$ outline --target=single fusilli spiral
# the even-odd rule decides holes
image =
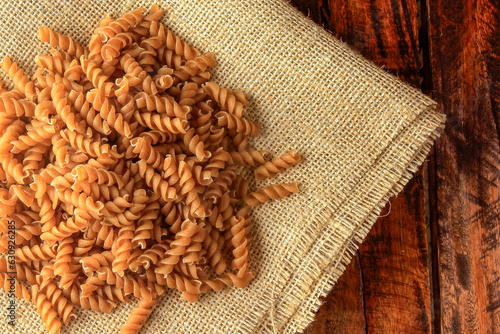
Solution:
[[[171,242],[170,249],[165,252],[165,257],[159,261],[155,270],[155,273],[164,275],[166,276],[172,272],[173,268],[179,261],[182,254],[184,254],[186,247],[191,243],[191,238],[197,231],[197,224],[194,223],[186,219],[182,224],[180,232],[176,233],[175,240]]]
[[[207,261],[217,274],[222,274],[226,270],[227,264],[222,254],[222,250],[224,245],[224,240],[219,231],[215,227],[214,229],[210,223],[207,227],[207,236],[203,242],[203,247],[206,251]]]
[[[133,309],[126,322],[121,328],[121,334],[133,334],[140,330],[142,326],[151,312],[152,312],[152,307],[158,302],[150,295],[148,296],[143,296],[136,308]]]
[[[122,32],[128,31],[132,27],[138,23],[142,21],[143,17],[144,8],[140,8],[125,14],[121,17],[115,20],[110,21],[109,23],[97,29],[97,33],[101,38],[101,40],[107,40],[113,37]]]
[[[102,118],[100,114],[96,111],[86,99],[86,95],[82,92],[78,92],[72,89],[68,95],[68,99],[73,105],[75,109],[86,122],[94,129],[102,134],[109,135],[111,131],[111,129],[107,121]]]
[[[39,289],[40,293],[44,293],[54,309],[62,320],[63,324],[67,324],[71,318],[76,318],[76,315],[73,309],[74,307],[63,295],[63,291],[55,285],[55,284],[48,280],[44,280],[39,276]]]
[[[127,75],[126,77],[130,86],[135,86],[141,84],[144,80],[147,75],[147,73],[139,64],[130,54],[125,54],[120,60],[120,64],[124,71]]]
[[[12,80],[15,86],[20,92],[23,95],[30,101],[34,101],[35,94],[34,83],[28,79],[28,77],[24,75],[24,71],[22,69],[18,69],[17,63],[13,62],[6,56],[1,64],[4,70],[7,74]]]
[[[124,184],[123,181],[119,175],[112,171],[109,171],[103,168],[97,168],[91,165],[87,164],[80,164],[71,170],[71,175],[78,181],[86,180],[92,183],[103,184],[109,186],[116,185],[120,188],[122,188]]]
[[[97,219],[101,217],[104,205],[101,201],[96,201],[91,197],[86,196],[85,194],[76,192],[70,189],[64,188],[56,190],[56,192],[59,198],[62,202],[70,204],[77,208],[81,208],[90,214],[93,218]]]
[[[29,140],[29,144],[24,144],[24,141],[19,144],[17,140],[24,131],[26,126],[26,123],[20,120],[14,120],[5,130],[3,134],[0,138],[0,154],[3,156],[11,152],[15,154],[19,153],[23,148],[23,150],[35,144],[39,141]],[[15,148],[20,145],[19,149]]]
[[[3,95],[0,99],[0,113],[5,113],[6,115],[10,115],[18,117],[24,116],[33,118],[36,106],[33,102],[23,99],[19,100],[12,98],[7,97]]]
[[[67,51],[69,55],[79,58],[89,52],[88,50],[72,39],[72,38],[53,31],[46,27],[40,27],[38,34],[39,37],[42,42],[49,43],[52,47],[56,46],[63,50]]]
[[[62,59],[58,57],[54,57],[45,55],[41,55],[36,58],[36,63],[40,68],[47,69],[51,71],[60,75],[62,75],[68,70],[70,66],[70,62],[66,59]]]
[[[291,151],[273,159],[269,162],[265,162],[262,166],[257,167],[254,172],[257,180],[261,180],[265,178],[270,178],[290,167],[297,163],[301,160],[301,156],[297,152],[296,150],[291,150]]]
[[[207,160],[212,156],[211,152],[206,150],[203,142],[201,141],[199,136],[195,134],[195,129],[191,128],[184,134],[183,139],[184,143],[191,153],[195,154],[198,160],[202,162]]]
[[[199,51],[192,47],[170,31],[171,30],[166,29],[164,25],[158,22],[152,22],[150,29],[150,35],[154,37],[158,37],[160,42],[159,45],[165,45],[167,49],[173,51],[178,55],[186,58],[186,60],[191,60],[196,58],[200,53]]]
[[[57,248],[57,252],[54,264],[54,274],[60,276],[69,270],[69,264],[71,261],[73,253],[73,247],[72,245],[74,241],[71,237],[69,237],[59,241]]]
[[[160,174],[156,173],[153,168],[148,165],[144,160],[142,160],[135,164],[138,168],[138,171],[141,176],[146,182],[147,185],[153,188],[156,192],[160,194],[165,201],[170,201],[176,199],[176,192],[175,188],[169,186],[168,182],[165,181]]]
[[[31,297],[31,295],[29,289],[24,286],[25,285],[20,284],[18,280],[15,276],[9,275],[5,273],[0,273],[0,288],[2,288],[6,291],[10,291],[14,290],[15,292],[15,296],[21,298],[22,298],[27,301],[30,301]],[[13,290],[12,288],[13,285]]]
[[[49,125],[43,122],[37,120],[33,120],[31,124],[27,124],[26,127],[27,133],[18,137],[17,140],[13,140],[11,144],[15,147],[10,151],[16,154],[38,144],[41,144],[48,147],[51,143],[51,139],[56,132],[60,131],[63,125],[61,122],[56,123],[53,125]],[[6,133],[4,136],[8,134]]]
[[[105,252],[95,254],[81,258],[79,262],[80,262],[85,273],[91,273],[96,271],[102,267],[109,267],[112,263],[115,258],[112,252],[108,251],[103,251]]]
[[[61,130],[60,134],[64,140],[71,144],[71,146],[93,157],[108,156],[114,158],[119,158],[122,156],[116,152],[113,148],[110,148],[109,144],[102,144],[98,142],[93,142],[92,139],[88,138],[82,134],[66,129],[64,130]]]
[[[174,134],[182,133],[186,133],[189,124],[186,120],[182,120],[178,118],[171,118],[164,114],[155,114],[148,112],[141,112],[135,111],[134,116],[135,120],[142,126],[146,126],[151,129]]]
[[[228,89],[220,87],[220,86],[213,82],[208,82],[203,88],[209,95],[212,98],[221,105],[221,110],[226,111],[230,114],[234,114],[240,118],[244,112],[243,107],[247,102],[243,92],[234,92]]]
[[[254,207],[259,205],[265,203],[270,200],[279,198],[286,197],[293,193],[298,193],[298,188],[296,182],[288,184],[272,185],[266,187],[260,188],[255,192],[251,192],[251,193],[244,197],[244,201],[250,206]]]
[[[154,169],[162,169],[163,165],[164,159],[160,153],[144,138],[139,137],[131,140],[130,143],[132,147],[132,152],[137,155],[141,159],[142,159]]]
[[[149,111],[155,111],[161,114],[165,114],[170,117],[174,117],[184,121],[187,117],[191,109],[186,106],[182,107],[172,98],[153,95],[149,94],[145,92],[141,92],[134,96],[135,101],[138,108],[144,108]]]
[[[85,74],[92,83],[99,91],[99,92],[105,96],[112,96],[114,89],[114,84],[108,81],[108,77],[103,74],[102,70],[99,66],[99,64],[92,60],[85,59],[83,55],[80,59],[82,68]]]
[[[245,219],[241,217],[232,217],[231,222],[231,232],[232,236],[231,241],[234,248],[233,252],[234,259],[231,264],[232,268],[238,270],[237,277],[240,278],[244,277],[247,271],[248,261],[248,241],[246,237],[245,224]]]
[[[135,41],[134,35],[128,32],[121,32],[112,37],[102,46],[101,53],[101,57],[106,61],[110,61],[116,58],[120,55],[120,51],[128,45]]]
[[[124,272],[128,267],[127,261],[130,256],[130,251],[132,248],[132,240],[134,236],[135,225],[122,226],[118,232],[118,236],[114,243],[112,247],[112,252],[115,258],[112,263],[112,268],[113,272],[117,273],[121,276],[123,276]]]
[[[225,127],[229,130],[234,129],[238,133],[243,133],[248,136],[252,136],[255,137],[259,135],[260,125],[252,122],[244,118],[236,116],[235,114],[230,114],[224,111],[220,111],[215,116],[218,121],[218,125]]]
[[[32,247],[26,246],[16,249],[16,262],[26,262],[35,261],[48,260],[56,257],[56,252],[53,247],[45,244],[40,246],[36,245]]]
[[[259,151],[251,149],[252,150],[234,151],[230,151],[230,155],[234,162],[242,166],[248,165],[252,166],[256,166],[258,164],[263,164],[266,162],[265,157],[266,151]]]

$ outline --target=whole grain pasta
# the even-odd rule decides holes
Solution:
[[[75,307],[109,313],[120,303],[135,297],[142,299],[122,328],[122,333],[133,333],[139,330],[166,289],[176,289],[187,302],[195,302],[202,294],[221,290],[226,286],[245,287],[254,278],[249,250],[252,238],[250,208],[298,192],[297,183],[269,185],[250,192],[248,182],[240,175],[244,166],[254,167],[256,179],[271,178],[300,161],[300,155],[294,150],[268,161],[266,152],[253,149],[248,139],[259,135],[260,126],[244,117],[247,98],[243,92],[226,89],[210,81],[210,69],[217,65],[214,53],[203,54],[175,35],[158,21],[164,12],[154,5],[147,16],[141,7],[116,19],[105,16],[86,47],[69,37],[44,27],[39,30],[40,40],[58,48],[35,59],[39,68],[30,80],[9,57],[1,65],[13,81],[14,90],[0,90],[0,251],[7,249],[8,221],[14,221],[16,230],[15,271],[17,296],[33,301],[49,332],[56,333],[76,316]],[[0,257],[0,286],[6,288],[7,261]]]

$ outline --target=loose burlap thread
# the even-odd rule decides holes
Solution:
[[[249,95],[248,117],[263,125],[262,135],[251,143],[258,149],[265,149],[276,155],[295,147],[305,156],[301,164],[269,181],[250,183],[254,187],[279,182],[299,181],[301,194],[268,203],[253,211],[254,223],[250,265],[257,278],[245,289],[228,288],[203,295],[194,305],[180,299],[177,292],[169,291],[154,310],[141,333],[300,333],[313,318],[321,303],[320,297],[327,295],[373,224],[388,199],[399,192],[422,162],[443,126],[444,118],[433,101],[417,90],[402,83],[362,58],[282,0],[156,1],[168,13],[161,19],[169,28],[203,52],[215,51],[218,63],[212,79],[225,87],[242,90]],[[112,13],[114,17],[141,6],[148,8],[154,3],[148,1],[88,0],[65,1],[57,0],[6,0],[0,6],[0,57],[10,56],[29,73],[33,73],[35,56],[48,50],[36,38],[37,26],[46,26],[71,36],[86,45],[91,33],[105,13]],[[77,319],[64,327],[62,333],[118,333],[137,299],[119,306],[112,314],[79,310]],[[15,333],[39,333],[43,325],[33,305],[17,299]],[[10,333],[13,329],[7,325],[7,309],[1,309],[0,333]],[[0,303],[5,308],[9,299],[2,293]]]

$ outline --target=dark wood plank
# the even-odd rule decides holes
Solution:
[[[355,266],[350,266],[339,281],[339,286],[331,292],[319,312],[318,317],[311,325],[306,333],[330,333],[333,327],[341,332],[356,333],[367,331],[371,333],[431,333],[431,309],[425,211],[425,193],[423,176],[421,170],[411,181],[399,197],[393,200],[390,215],[379,219],[360,249],[359,254],[360,267],[362,275],[358,276]],[[368,58],[389,72],[418,87],[421,81],[418,38],[417,3],[413,1],[391,0],[336,0],[324,1],[318,0],[321,22],[337,36]],[[330,308],[342,301],[352,302],[351,310],[347,313],[345,307]],[[366,326],[352,323],[351,318],[366,322]],[[363,297],[357,294],[356,286],[363,286]],[[343,283],[347,278],[351,281],[350,286],[344,288]],[[358,307],[356,312],[352,312],[352,307]],[[318,10],[317,6],[313,3],[313,9]],[[358,309],[364,304],[364,310]],[[362,311],[364,318],[359,317]]]
[[[392,209],[390,214],[386,217],[379,219],[359,249],[363,277],[365,309],[368,333],[431,333],[431,315],[426,226],[425,220],[423,179],[421,171],[408,183],[403,192],[397,198],[392,200]]]
[[[321,11],[327,19],[327,27],[338,37],[363,55],[394,75],[400,76],[403,80],[416,86],[420,86],[419,63],[419,52],[417,18],[417,2],[404,0],[317,0],[322,4]]]
[[[499,117],[500,111],[500,2],[492,0],[475,1],[471,0],[437,0],[429,2],[430,44],[433,85],[433,97],[439,101],[448,116],[446,132],[436,144],[437,196],[437,214],[433,218],[438,234],[439,267],[441,307],[441,329],[443,333],[500,333],[500,224],[499,217],[500,195],[499,187],[500,173]]]

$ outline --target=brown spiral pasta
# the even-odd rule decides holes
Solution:
[[[208,82],[203,88],[208,94],[214,100],[221,105],[221,110],[227,111],[227,112],[236,116],[241,117],[244,112],[243,107],[244,105],[248,104],[247,100],[242,92],[234,92],[228,89],[220,87],[220,86],[213,82]]]
[[[116,20],[112,20],[108,23],[97,29],[97,33],[101,38],[102,40],[111,38],[122,32],[127,31],[141,21],[142,21],[144,8],[140,8],[125,14],[121,17]]]
[[[70,237],[64,239],[59,242],[57,248],[57,252],[53,268],[54,270],[54,274],[60,276],[69,271],[69,265],[71,261],[73,253],[73,245],[74,240]]]
[[[82,47],[79,43],[73,40],[72,38],[53,31],[46,27],[40,27],[38,34],[39,37],[42,42],[49,43],[52,47],[56,46],[68,52],[69,55],[79,58],[84,55],[88,52],[86,48]]]
[[[154,95],[149,94],[145,92],[141,92],[136,94],[134,98],[138,108],[143,108],[149,111],[155,111],[161,114],[165,114],[170,117],[174,117],[182,120],[186,120],[189,113],[191,109],[187,106],[183,107],[170,97],[161,97]]]
[[[100,113],[96,112],[98,111],[92,107],[90,103],[86,101],[85,93],[73,90],[72,89],[68,95],[68,99],[73,105],[75,109],[86,122],[90,126],[95,130],[102,134],[109,135],[111,131],[110,126],[106,120],[101,117]]]
[[[212,68],[217,65],[214,53],[202,54],[158,22],[163,12],[156,4],[145,17],[142,7],[115,19],[105,15],[91,37],[87,48],[68,37],[44,27],[39,30],[40,40],[58,48],[35,58],[38,68],[30,79],[9,57],[0,65],[12,80],[14,90],[0,90],[0,253],[8,249],[8,222],[13,220],[16,228],[15,271],[17,296],[32,300],[50,332],[56,333],[77,314],[76,307],[109,313],[121,302],[127,302],[132,296],[142,299],[122,328],[123,333],[135,333],[144,324],[158,298],[169,289],[175,289],[185,301],[196,302],[202,294],[220,290],[227,286],[246,287],[254,277],[249,249],[252,241],[250,208],[298,192],[296,183],[273,185],[252,191],[242,172],[242,166],[254,167],[256,179],[269,178],[298,162],[301,156],[294,150],[266,162],[265,151],[251,148],[248,138],[259,134],[260,126],[244,117],[244,108],[248,103],[244,92],[230,90],[210,81]],[[7,288],[8,262],[0,256],[0,287]]]
[[[81,264],[84,272],[88,273],[97,271],[100,267],[109,267],[112,263],[114,261],[115,257],[112,252],[108,251],[103,252],[94,254],[89,256],[84,257],[79,261]]]
[[[192,128],[185,133],[183,142],[191,153],[195,154],[198,160],[202,162],[208,160],[211,156],[211,152],[205,150],[205,144],[201,141],[199,136],[195,134],[195,130]]]
[[[120,55],[120,51],[128,45],[132,43],[135,39],[133,34],[125,32],[125,33],[122,32],[117,34],[108,40],[102,47],[101,52],[101,56],[104,61],[110,61],[116,58]]]
[[[11,141],[13,147],[10,151],[15,154],[25,150],[38,144],[41,144],[45,146],[50,146],[51,142],[51,139],[57,131],[59,131],[63,126],[62,122],[58,122],[53,125],[49,125],[43,122],[37,120],[33,120],[31,124],[26,124],[26,128],[27,134],[19,136],[16,140]],[[2,138],[8,137],[11,131],[9,126],[6,132]],[[0,145],[1,148],[1,142]]]
[[[143,159],[136,164],[138,168],[139,175],[144,179],[147,185],[153,188],[156,193],[160,194],[162,198],[166,201],[170,201],[176,199],[176,192],[175,188],[169,186],[168,182],[163,179],[160,174],[156,173],[153,168],[148,165]]]
[[[12,214],[11,218],[15,221],[16,225],[16,237],[15,242],[20,245],[25,244],[29,241],[35,236],[39,236],[41,233],[41,227],[38,214],[32,211],[28,211],[23,213],[18,213]]]
[[[242,133],[246,135],[255,137],[259,135],[260,126],[248,120],[233,114],[229,114],[228,112],[221,111],[215,115],[218,121],[218,125],[226,127],[229,130],[234,129],[238,133]]]
[[[114,84],[108,81],[108,77],[104,74],[98,63],[94,61],[85,59],[83,55],[80,59],[81,65],[84,72],[94,86],[99,92],[105,96],[112,96],[114,88]]]
[[[116,184],[119,188],[123,187],[124,183],[120,176],[113,171],[109,171],[103,168],[97,168],[89,164],[82,164],[75,167],[71,172],[71,174],[76,181],[86,180],[90,182],[95,182],[98,184],[106,184],[107,186],[111,186]]]
[[[277,174],[282,172],[286,169],[291,167],[297,163],[301,160],[301,155],[295,150],[291,150],[291,151],[273,159],[269,162],[265,162],[262,166],[257,167],[254,172],[257,180],[261,180],[265,178],[269,178],[273,177]]]
[[[118,233],[118,237],[113,244],[112,249],[112,254],[114,255],[114,259],[112,263],[112,270],[117,273],[122,277],[124,273],[128,266],[127,261],[130,256],[130,251],[132,248],[132,240],[134,236],[135,225],[126,225],[128,226],[121,227]]]
[[[33,117],[36,105],[32,102],[28,100],[22,99],[18,100],[13,98],[11,98],[4,96],[6,97],[0,97],[0,113],[4,114],[7,116],[14,116],[19,117],[24,116],[29,117]]]
[[[40,293],[44,293],[54,309],[62,320],[63,324],[67,324],[72,318],[76,318],[76,315],[74,311],[74,307],[63,295],[63,291],[59,288],[53,283],[48,280],[43,280],[40,275],[38,278],[39,289]]]
[[[186,120],[182,120],[178,118],[171,118],[164,114],[155,114],[147,112],[140,113],[137,111],[135,111],[134,116],[135,119],[140,125],[145,126],[153,130],[157,130],[163,132],[176,134],[181,133],[186,133],[189,124]]]
[[[57,74],[62,75],[68,70],[70,66],[70,62],[69,60],[58,57],[53,57],[45,55],[41,55],[36,58],[36,63],[40,68],[47,69]]]
[[[30,301],[31,297],[30,290],[23,285],[19,283],[18,279],[12,277],[5,273],[0,273],[0,287],[6,290],[7,291],[11,291],[11,285],[13,284],[14,286],[15,296],[21,298],[22,298],[27,301]],[[14,281],[11,280],[13,279]]]
[[[142,159],[153,168],[156,169],[163,167],[164,159],[160,153],[145,139],[140,137],[136,137],[130,141],[131,146],[132,148],[132,152],[137,155],[141,159]]]
[[[175,240],[170,243],[170,249],[165,252],[165,258],[159,262],[155,273],[160,274],[167,275],[172,272],[173,268],[178,262],[180,260],[180,256],[185,252],[186,247],[190,244],[192,236],[196,233],[197,225],[187,220],[181,225],[181,231],[175,234]]]
[[[57,312],[53,309],[52,305],[45,294],[39,291],[38,285],[34,285],[32,288],[32,300],[36,307],[39,314],[41,315],[42,319],[46,326],[46,328],[49,332],[54,334],[59,332],[59,330],[62,325],[61,321],[57,317]]]
[[[11,152],[15,154],[19,153],[20,151],[36,144],[38,141],[27,139],[28,143],[24,145],[24,140],[21,145],[16,140],[25,129],[26,125],[27,124],[20,120],[13,120],[11,124],[5,129],[5,131],[0,139],[0,153],[5,156]],[[16,148],[20,145],[20,149]]]
[[[114,158],[119,158],[122,156],[112,148],[110,148],[108,144],[103,144],[96,142],[82,134],[78,134],[78,133],[69,129],[65,129],[60,132],[62,139],[69,143],[73,147],[92,157],[96,157],[107,156]]]
[[[41,234],[41,239],[48,243],[52,243],[63,239],[72,235],[73,234],[86,228],[89,223],[87,219],[82,218],[81,216],[75,215],[75,217],[70,217],[66,220],[64,220],[57,226],[52,227],[51,229]]]
[[[181,297],[188,301],[192,303],[197,301],[201,293],[200,288],[202,284],[200,280],[190,279],[181,274],[175,273],[171,273],[173,274],[167,276],[166,280],[167,282],[167,286],[172,289],[175,289],[181,292]]]
[[[266,202],[270,200],[279,198],[286,197],[293,193],[298,193],[298,189],[297,184],[295,182],[288,184],[272,185],[258,189],[256,192],[252,192],[244,197],[244,201],[250,206],[254,207]]]
[[[251,150],[235,151],[230,151],[230,155],[234,162],[242,166],[248,165],[252,166],[256,166],[258,164],[263,164],[266,162],[265,157],[266,151],[258,151],[250,149]]]
[[[144,249],[147,247],[147,240],[151,238],[154,227],[154,220],[159,217],[159,205],[157,201],[150,203],[144,208],[142,216],[138,219],[136,228],[134,232],[134,237],[132,240],[133,248],[141,247],[139,248]]]
[[[45,244],[40,246],[36,245],[32,247],[28,246],[21,247],[16,249],[16,262],[28,262],[35,261],[48,260],[56,257],[56,252],[53,247]]]
[[[76,131],[83,134],[86,127],[86,123],[78,124],[79,120],[79,117],[77,118],[75,113],[73,113],[67,99],[65,98],[65,94],[66,94],[64,85],[62,84],[55,84],[51,92],[51,96],[55,106],[57,114],[59,115],[66,125],[70,131]]]
[[[152,312],[152,308],[157,302],[156,298],[155,300],[150,294],[143,297],[139,303],[136,308],[133,309],[126,322],[121,328],[121,334],[133,334],[137,332],[142,326],[151,312]]]
[[[129,123],[125,121],[123,115],[117,112],[115,106],[111,105],[108,99],[104,96],[97,90],[92,90],[87,93],[87,99],[97,111],[99,111],[101,116],[103,120],[106,120],[107,124],[115,129],[118,133],[127,137],[132,137],[131,127]]]
[[[24,75],[24,71],[22,69],[18,69],[17,63],[11,61],[10,58],[6,57],[1,64],[4,70],[12,80],[14,84],[14,86],[18,89],[20,94],[24,97],[25,96],[29,101],[33,101],[35,94],[34,83],[28,79],[28,77]]]
[[[245,220],[242,218],[231,217],[231,232],[232,236],[231,241],[234,248],[233,252],[234,258],[231,264],[233,268],[238,271],[237,275],[238,279],[244,277],[247,271],[248,261],[248,241],[246,237],[245,224]]]

